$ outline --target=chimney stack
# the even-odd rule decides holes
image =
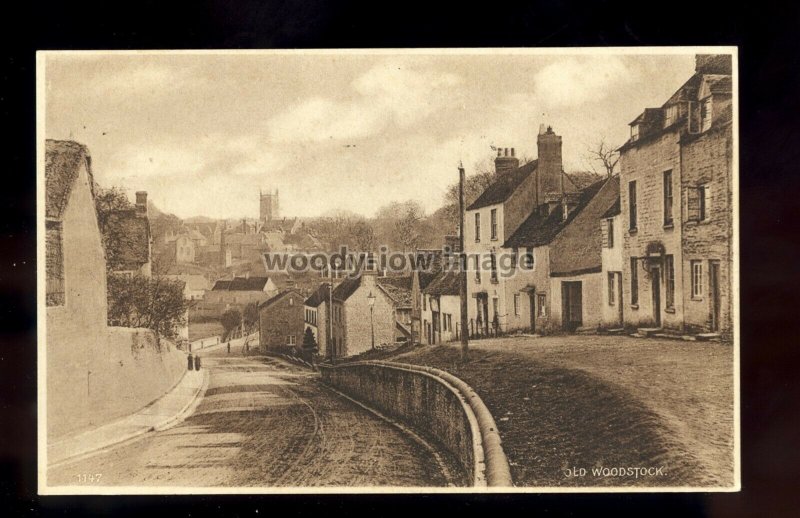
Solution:
[[[499,176],[507,173],[519,167],[519,160],[515,155],[515,148],[498,148],[498,154],[495,160],[495,165],[496,175]]]
[[[136,197],[136,201],[135,208],[137,216],[147,217],[147,191],[138,191],[135,193]]]
[[[546,131],[542,131],[544,125],[542,125],[537,140],[538,153],[537,176],[537,205],[544,203],[547,197],[563,195],[563,188],[562,173],[563,169],[562,158],[562,137],[553,132],[552,127],[548,126]]]

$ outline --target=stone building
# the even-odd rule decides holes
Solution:
[[[73,141],[47,140],[45,148],[45,271],[47,390],[48,395],[47,416],[49,430],[57,429],[72,421],[74,416],[87,414],[89,401],[89,366],[93,352],[101,350],[107,339],[106,261],[95,206],[90,154],[86,147]],[[57,401],[70,402],[61,406]]]
[[[440,344],[455,340],[460,337],[460,274],[455,271],[443,271],[436,276],[422,291],[423,296],[421,308],[422,328],[422,343],[429,344]]]
[[[396,302],[377,281],[377,272],[366,270],[354,276],[344,279],[333,291],[333,301],[331,315],[333,333],[330,345],[335,356],[352,356],[371,349],[373,337],[376,346],[394,342],[396,335]],[[370,300],[374,297],[373,305],[370,309]]]
[[[248,275],[243,277],[235,277],[229,280],[217,280],[210,290],[206,290],[202,301],[198,303],[196,311],[199,316],[210,317],[218,317],[228,309],[236,308],[241,311],[250,303],[259,304],[277,294],[280,288],[271,277],[257,277]]]
[[[732,222],[732,117],[731,56],[713,55],[697,55],[694,74],[659,108],[648,108],[631,123],[631,137],[621,148],[621,208],[624,230],[623,294],[626,304],[625,323],[633,327],[664,329],[680,332],[714,332],[729,333],[732,327],[731,308]]]
[[[322,283],[304,302],[304,333],[306,328],[311,329],[312,332],[318,345],[320,356],[326,357],[330,356],[330,351],[328,348],[328,338],[330,331],[328,324],[328,312],[331,287],[331,283]]]
[[[538,159],[520,166],[513,150],[500,150],[495,161],[496,179],[466,210],[465,231],[465,250],[470,262],[468,276],[468,326],[471,334],[489,334],[490,328],[502,331],[536,328],[536,319],[548,317],[549,270],[546,263],[550,255],[546,246],[561,227],[567,213],[578,204],[582,189],[588,182],[597,182],[598,176],[581,174],[569,175],[563,171],[561,137],[542,125],[537,137]],[[498,266],[508,271],[510,264],[498,265],[498,259],[522,258],[533,256],[534,266],[541,275],[540,279],[521,279],[519,275],[500,275]],[[534,239],[527,238],[530,231],[536,234]]]
[[[609,329],[621,329],[624,323],[624,307],[622,291],[623,287],[623,233],[619,197],[618,193],[614,204],[599,218],[599,222],[602,238],[602,244],[601,257],[603,286],[602,301],[602,327]]]
[[[298,290],[288,289],[278,293],[269,299],[259,304],[259,334],[261,347],[265,350],[279,350],[283,348],[300,347],[302,343],[304,330],[304,297]]]

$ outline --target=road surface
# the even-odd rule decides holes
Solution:
[[[185,487],[234,486],[287,487],[310,486],[447,486],[448,481],[429,450],[390,424],[319,384],[317,375],[282,361],[265,357],[244,357],[235,349],[229,357],[224,347],[204,355],[203,366],[210,372],[209,385],[194,413],[179,425],[167,430],[149,433],[136,440],[50,470],[49,485],[179,486]]]

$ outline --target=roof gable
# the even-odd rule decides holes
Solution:
[[[550,265],[550,274],[566,274],[598,270],[601,266],[602,235],[600,227],[597,222],[619,199],[619,176],[614,176],[599,184],[599,189],[592,189],[593,193],[589,192],[583,201],[583,206],[554,239],[551,244]]]
[[[45,144],[45,214],[47,219],[61,219],[68,203],[71,191],[78,176],[82,165],[86,167],[92,196],[94,198],[93,179],[90,164],[91,160],[88,149],[83,145],[73,141],[63,141],[48,139]]]
[[[562,210],[554,210],[548,214],[543,214],[539,211],[533,211],[503,245],[504,248],[519,248],[543,246],[548,244],[581,213],[591,199],[600,189],[606,181],[601,180],[580,191],[577,205],[564,220]]]
[[[304,305],[311,307],[317,307],[321,304],[326,301],[329,295],[329,283],[322,283],[313,294],[304,301]]]
[[[508,199],[519,186],[537,167],[538,160],[533,160],[511,171],[498,176],[483,192],[474,202],[467,207],[467,210],[473,210],[496,204],[502,203]]]
[[[261,303],[257,306],[262,310],[274,305],[278,302],[283,299],[288,295],[292,294],[296,296],[301,300],[303,298],[299,291],[290,288],[282,291],[272,297]],[[299,302],[297,305],[299,306]]]

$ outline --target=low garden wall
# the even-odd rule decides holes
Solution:
[[[437,369],[382,361],[365,361],[334,366],[320,365],[323,381],[343,393],[388,416],[403,422],[420,435],[427,438],[453,455],[474,486],[491,486],[508,487],[513,485],[507,460],[501,446],[501,442],[494,419],[479,397],[466,383],[446,372]]]

